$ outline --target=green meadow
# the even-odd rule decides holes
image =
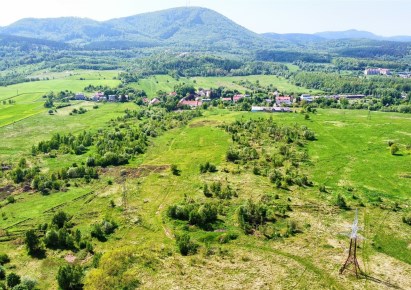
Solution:
[[[128,249],[153,255],[150,259],[161,262],[165,267],[155,267],[149,271],[138,264],[129,265],[129,271],[142,270],[137,275],[143,283],[143,288],[166,288],[176,283],[189,288],[194,282],[203,288],[211,282],[221,286],[229,281],[230,288],[256,288],[260,282],[272,287],[291,288],[299,278],[298,289],[350,289],[355,286],[364,289],[381,289],[382,285],[366,280],[358,281],[354,277],[338,275],[338,270],[344,260],[349,239],[340,233],[349,232],[354,215],[354,210],[343,211],[335,206],[336,194],[342,194],[351,208],[359,208],[360,222],[363,226],[362,233],[366,239],[361,246],[359,259],[370,275],[397,285],[410,286],[411,280],[405,276],[391,279],[392,271],[409,271],[411,267],[409,241],[411,229],[400,221],[409,204],[410,173],[411,156],[405,145],[410,141],[411,123],[406,115],[386,113],[369,113],[364,111],[320,110],[307,120],[300,113],[278,114],[259,114],[212,109],[182,128],[174,129],[152,140],[149,150],[124,168],[131,170],[145,169],[141,176],[127,179],[128,205],[126,211],[122,209],[122,187],[118,168],[111,168],[87,186],[73,187],[68,191],[44,196],[24,192],[16,196],[16,203],[3,206],[0,226],[11,233],[20,231],[49,220],[58,208],[72,214],[76,227],[87,233],[91,224],[106,216],[114,217],[121,226],[106,243],[94,243],[95,251],[109,253]],[[237,207],[249,198],[257,200],[266,193],[277,193],[280,197],[279,203],[290,199],[295,206],[290,215],[302,229],[302,233],[284,240],[271,240],[245,235],[237,230],[234,214],[225,223],[228,230],[236,232],[239,236],[237,240],[221,246],[217,241],[221,234],[192,229],[192,237],[202,245],[203,251],[193,257],[183,257],[175,252],[175,238],[181,227],[167,218],[165,213],[169,205],[180,202],[186,196],[201,200],[203,182],[214,180],[228,180],[240,194],[232,203]],[[243,119],[272,117],[276,122],[284,124],[304,124],[315,132],[318,140],[308,143],[310,161],[303,169],[314,183],[314,187],[285,189],[275,189],[266,178],[252,174],[250,170],[242,169],[238,173],[225,173],[223,167],[232,172],[237,168],[225,160],[225,153],[233,141],[218,125]],[[0,149],[2,160],[16,156],[27,156],[31,144],[46,138],[53,132],[78,132],[85,129],[96,130],[110,119],[121,114],[128,105],[106,104],[81,116],[70,116],[62,110],[56,115],[39,114],[17,123],[19,127],[2,127],[0,132],[7,140]],[[70,251],[51,252],[44,260],[29,259],[23,246],[2,241],[0,252],[8,252],[18,273],[38,278],[41,288],[55,288],[55,268],[65,263],[64,258]],[[38,161],[51,168],[70,162],[80,162],[85,158],[71,159],[63,156],[55,159]],[[198,165],[208,161],[216,165],[219,172],[199,175]],[[387,143],[389,139],[400,145],[400,151],[394,156],[390,154]],[[179,176],[172,175],[167,167],[175,163],[182,172]],[[404,209],[398,212],[390,209],[396,202]],[[161,258],[161,251],[171,251],[171,258]],[[326,185],[327,193],[319,193],[318,185]],[[214,255],[204,254],[207,247],[215,250]],[[80,260],[85,258],[82,252],[72,253]],[[387,259],[392,262],[381,269],[381,262]],[[385,202],[376,205],[377,197]],[[115,203],[114,209],[109,206],[110,200]]]
[[[148,150],[121,167],[109,167],[99,172],[99,179],[86,183],[71,181],[67,191],[43,195],[15,188],[15,203],[8,203],[2,195],[0,202],[0,253],[7,253],[12,261],[5,269],[37,279],[40,289],[57,289],[56,276],[58,267],[67,263],[67,257],[74,257],[77,264],[88,266],[93,257],[85,251],[48,250],[44,259],[29,258],[23,242],[23,233],[29,229],[50,221],[56,212],[63,210],[71,215],[74,227],[89,237],[92,225],[106,218],[114,219],[120,227],[104,242],[92,241],[95,253],[104,253],[98,269],[87,266],[86,289],[109,289],[104,285],[96,286],[97,277],[117,278],[121,281],[138,277],[141,289],[169,289],[178,285],[183,289],[199,288],[240,289],[390,289],[389,284],[408,290],[411,286],[411,227],[402,222],[402,216],[410,214],[411,162],[411,117],[404,114],[346,110],[320,109],[308,119],[301,113],[272,114],[229,111],[225,109],[211,108],[187,124],[150,139]],[[0,105],[0,162],[16,164],[21,157],[41,167],[42,172],[54,171],[74,163],[82,164],[93,149],[83,155],[31,156],[31,146],[49,138],[54,133],[77,134],[85,130],[95,131],[108,125],[108,121],[124,115],[126,109],[139,109],[134,103],[114,104],[100,104],[96,110],[91,103],[78,101],[50,116],[42,106],[41,92],[65,89],[80,91],[90,83],[114,86],[119,82],[112,79],[115,75],[107,73],[106,79],[96,73],[80,73],[72,76],[53,75],[59,79],[19,85],[19,92],[29,94],[15,97],[16,104]],[[252,168],[228,162],[225,154],[234,141],[220,126],[235,121],[269,117],[280,125],[304,125],[316,133],[316,140],[306,144],[309,160],[300,167],[314,185],[303,187],[276,188],[267,177],[254,174]],[[268,239],[263,236],[245,234],[238,228],[237,209],[248,200],[257,201],[267,196],[276,196],[278,204],[291,205],[287,218],[295,222],[300,232],[287,238]],[[182,202],[186,197],[204,202],[203,186],[214,181],[228,183],[239,195],[227,202],[226,212],[219,214],[218,224],[221,230],[207,231],[172,220],[167,215],[168,206]],[[340,275],[339,270],[347,255],[350,227],[357,207],[363,237],[358,252],[360,265],[372,279],[357,279],[351,274]],[[298,90],[283,79],[268,76],[240,78],[202,78],[180,79],[204,88],[225,86],[245,92],[245,88],[232,83],[242,79],[266,85],[272,84],[280,90]],[[135,86],[145,90],[151,98],[160,90],[171,91],[177,82],[169,76],[157,76],[140,80]],[[176,238],[185,230],[200,247],[198,253],[187,257],[181,256],[176,247]],[[218,172],[199,174],[199,165],[207,162],[216,165]],[[12,86],[0,89],[0,99],[13,94],[17,87]],[[343,196],[349,208],[345,211],[336,205],[337,195]],[[87,113],[80,115],[70,115],[72,108],[86,107]],[[388,141],[398,144],[399,150],[395,156],[390,154]],[[228,243],[221,243],[221,237],[229,233],[238,237]],[[180,172],[177,176],[170,172],[171,165],[176,165]],[[11,184],[5,177],[0,177],[0,187]],[[130,173],[125,182],[121,175],[122,169]],[[324,185],[325,191],[318,190]]]
[[[98,72],[92,71],[88,72],[75,71],[66,73],[52,74],[45,74],[44,77],[50,79],[40,81],[23,83],[0,88],[0,127],[11,124],[40,113],[48,111],[43,106],[44,102],[43,95],[52,91],[57,92],[68,90],[74,92],[83,92],[85,87],[89,85],[106,85],[110,87],[117,87],[120,81],[113,79],[119,73],[109,72]],[[14,102],[11,105],[9,100]]]

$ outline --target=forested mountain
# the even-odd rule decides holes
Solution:
[[[28,37],[24,37],[11,35],[6,35],[0,34],[0,47],[7,47],[20,48],[20,50],[37,50],[40,48],[44,48],[63,49],[67,48],[67,45],[63,43],[49,40],[32,38]]]
[[[246,29],[220,14],[208,9],[191,7],[189,8],[175,8],[151,13],[147,13],[100,22],[89,19],[69,17],[46,19],[37,19],[29,18],[20,20],[6,27],[0,29],[0,33],[5,34],[44,39],[80,45],[87,45],[96,49],[100,44],[105,48],[116,48],[160,46],[175,44],[182,46],[199,47],[250,47],[265,46],[269,43],[264,37]]]

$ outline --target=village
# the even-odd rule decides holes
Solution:
[[[188,109],[193,109],[201,107],[205,104],[211,103],[216,101],[226,105],[244,102],[252,104],[250,111],[253,112],[264,112],[277,113],[292,112],[292,107],[307,103],[313,102],[317,99],[322,98],[336,100],[344,99],[353,100],[357,100],[365,98],[367,96],[360,94],[340,94],[319,96],[319,95],[302,94],[298,96],[294,96],[281,94],[277,91],[271,93],[257,106],[251,96],[252,95],[237,93],[230,97],[228,96],[222,96],[219,98],[212,98],[213,90],[198,89],[195,93],[190,93],[180,99],[175,107],[181,109],[185,108]],[[122,102],[127,102],[133,100],[127,95],[105,95],[104,92],[95,92],[93,96],[88,97],[84,93],[80,92],[74,95],[73,100],[86,101],[103,103],[107,102],[111,103]],[[160,104],[164,101],[164,97],[157,97],[150,99],[144,96],[141,101],[148,106],[155,106]],[[175,98],[179,96],[176,92],[170,92],[165,97],[166,98]]]

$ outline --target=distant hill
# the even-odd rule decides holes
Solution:
[[[286,34],[269,33],[265,33],[261,35],[272,40],[279,40],[292,42],[296,43],[305,42],[316,42],[325,41],[326,39],[317,35],[309,34],[292,33]]]
[[[262,36],[250,31],[211,9],[193,7],[171,9],[110,20],[101,22],[89,19],[70,17],[42,19],[29,18],[20,20],[6,27],[0,28],[0,33],[3,34],[30,37],[93,47],[103,46],[107,48],[115,48],[140,46],[144,47],[151,46],[164,46],[173,44],[194,47],[239,47],[246,48],[250,46],[258,47],[268,45],[268,41]]]
[[[365,39],[376,40],[397,41],[406,42],[411,41],[411,36],[396,36],[388,37],[380,36],[370,32],[366,31],[361,31],[353,29],[345,31],[332,31],[315,33],[314,35],[317,36],[327,39],[331,40],[344,39]]]
[[[411,42],[411,36],[397,36],[389,37],[379,36],[370,32],[352,29],[345,31],[332,31],[320,32],[313,34],[290,33],[288,34],[266,33],[262,34],[261,35],[268,39],[280,41],[287,41],[293,43],[314,43],[323,42],[327,40],[357,39],[362,39],[384,41]]]
[[[368,39],[379,40],[382,38],[370,32],[364,31],[360,31],[353,29],[350,30],[344,31],[331,31],[315,33],[314,35],[327,39]]]

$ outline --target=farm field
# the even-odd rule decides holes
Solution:
[[[55,278],[58,266],[65,264],[68,257],[74,256],[78,264],[86,263],[92,258],[83,250],[75,252],[65,250],[49,251],[44,259],[30,259],[22,242],[21,233],[35,226],[49,221],[59,209],[73,215],[74,228],[89,236],[91,225],[104,218],[115,219],[120,227],[103,243],[92,239],[95,253],[104,253],[97,270],[92,267],[87,268],[86,289],[110,289],[110,278],[105,285],[92,283],[113,272],[122,284],[137,278],[142,289],[168,289],[178,285],[182,288],[205,287],[236,289],[388,289],[390,284],[406,289],[411,288],[411,228],[400,220],[406,214],[410,214],[411,156],[405,145],[410,143],[411,121],[408,115],[392,113],[373,113],[369,115],[367,111],[319,110],[307,120],[300,113],[272,114],[237,112],[212,108],[182,127],[173,129],[151,140],[148,150],[124,166],[108,168],[100,173],[99,179],[86,184],[73,185],[65,192],[57,192],[46,196],[18,191],[14,204],[1,203],[0,229],[18,238],[0,242],[0,252],[8,253],[17,274],[36,278],[41,289],[57,289]],[[309,161],[300,168],[313,181],[313,186],[276,188],[267,177],[253,174],[252,168],[237,165],[226,161],[226,152],[233,144],[231,137],[219,126],[237,121],[271,117],[277,124],[305,126],[316,133],[316,140],[306,143]],[[90,106],[84,115],[69,116],[70,107],[62,109],[53,117],[43,111],[14,124],[1,127],[0,161],[16,162],[22,157],[39,164],[46,170],[53,170],[74,162],[82,163],[87,155],[63,155],[53,159],[30,156],[30,147],[58,132],[77,134],[84,130],[96,130],[107,125],[107,121],[123,115],[125,109],[136,109],[136,104],[101,104],[97,110]],[[229,183],[239,196],[227,201],[227,212],[219,217],[221,230],[207,231],[191,226],[187,229],[183,222],[171,220],[167,215],[168,206],[181,202],[185,196],[204,201],[203,187],[205,182],[220,181]],[[267,239],[263,236],[246,235],[239,229],[236,214],[237,209],[249,199],[257,201],[266,196],[278,195],[277,204],[289,204],[292,210],[286,213],[297,225],[299,233],[286,238]],[[346,257],[349,240],[343,233],[349,232],[355,208],[359,209],[361,233],[366,239],[362,241],[359,250],[360,265],[376,282],[364,279],[358,280],[351,274],[339,275],[338,270]],[[181,256],[176,247],[176,238],[184,228],[200,246],[199,253],[187,257]],[[214,163],[218,171],[214,173],[199,174],[199,164]],[[344,210],[334,205],[338,194],[343,196],[351,210]],[[237,238],[227,243],[220,243],[221,236],[228,233],[236,234]],[[388,140],[400,145],[397,155],[390,155]],[[157,77],[160,89],[168,90],[167,77]],[[196,78],[196,85],[211,84],[215,81]],[[121,169],[131,173],[124,184],[120,176]],[[181,172],[174,176],[169,169],[173,163]],[[123,206],[124,185],[127,192],[127,208]],[[318,191],[323,184],[327,192]],[[0,180],[0,186],[6,182],[4,178]]]

